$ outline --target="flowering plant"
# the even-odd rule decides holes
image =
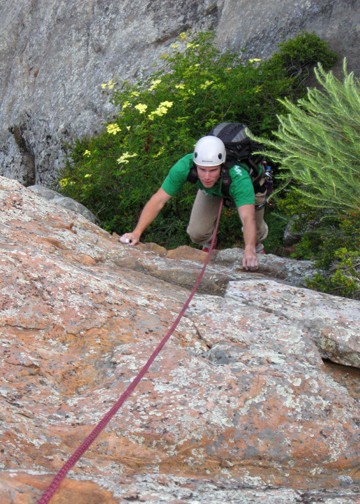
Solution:
[[[216,123],[223,121],[241,121],[250,126],[255,134],[269,134],[277,125],[276,113],[283,109],[279,98],[292,97],[303,93],[305,89],[297,79],[296,64],[296,52],[292,46],[290,59],[285,59],[286,45],[274,59],[265,62],[256,57],[245,61],[241,53],[221,52],[213,45],[214,33],[200,33],[195,36],[183,32],[165,55],[161,56],[158,69],[146,78],[138,82],[121,81],[115,77],[99,86],[99,92],[108,94],[117,111],[116,117],[104,125],[103,132],[92,137],[80,139],[70,148],[68,161],[59,181],[60,189],[63,193],[81,202],[97,215],[100,223],[107,230],[122,233],[133,227],[144,204],[160,186],[170,167],[182,156],[192,151],[197,139],[209,132]],[[171,199],[154,223],[149,227],[144,238],[170,247],[188,242],[185,230],[194,189],[189,183],[179,197]],[[239,228],[237,214],[227,219],[222,229],[225,241],[233,234],[232,227]],[[307,45],[306,40],[297,42],[302,55]],[[321,50],[315,50],[316,61],[322,57]]]

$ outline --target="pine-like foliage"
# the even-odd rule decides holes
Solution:
[[[279,116],[279,128],[274,134],[274,140],[259,139],[267,150],[265,155],[279,165],[279,178],[292,187],[310,207],[334,210],[337,213],[352,210],[358,212],[360,208],[360,93],[359,80],[351,73],[347,73],[346,60],[344,58],[343,67],[344,77],[342,81],[336,78],[332,72],[326,73],[320,63],[314,71],[321,88],[308,88],[307,96],[295,104],[286,99],[281,102],[289,114]]]

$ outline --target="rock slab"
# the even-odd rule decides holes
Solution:
[[[291,278],[271,276],[271,256],[262,257],[258,273],[241,272],[241,249],[232,249],[213,256],[204,276],[205,288],[196,293],[177,328],[136,389],[67,476],[52,499],[54,503],[196,502],[267,503],[323,502],[341,504],[359,502],[359,302],[313,292],[291,282]],[[0,340],[1,362],[0,387],[0,502],[36,503],[53,477],[131,383],[173,323],[191,292],[184,282],[184,270],[190,278],[202,269],[205,253],[188,247],[171,252],[145,243],[133,248],[125,246],[86,218],[44,199],[15,181],[0,177],[1,236],[0,241]]]

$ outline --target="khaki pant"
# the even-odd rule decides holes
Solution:
[[[217,219],[221,198],[207,194],[204,190],[198,190],[192,209],[188,226],[187,231],[192,242],[200,245],[204,245],[210,243]],[[257,235],[256,244],[258,252],[262,247],[262,243],[266,238],[268,234],[268,227],[264,220],[265,201],[266,193],[257,193],[255,196],[255,212]]]

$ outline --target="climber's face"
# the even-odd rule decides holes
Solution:
[[[204,186],[204,187],[209,188],[213,187],[219,179],[220,177],[221,170],[221,166],[210,166],[212,167],[197,165],[197,169],[198,177],[201,182]]]

